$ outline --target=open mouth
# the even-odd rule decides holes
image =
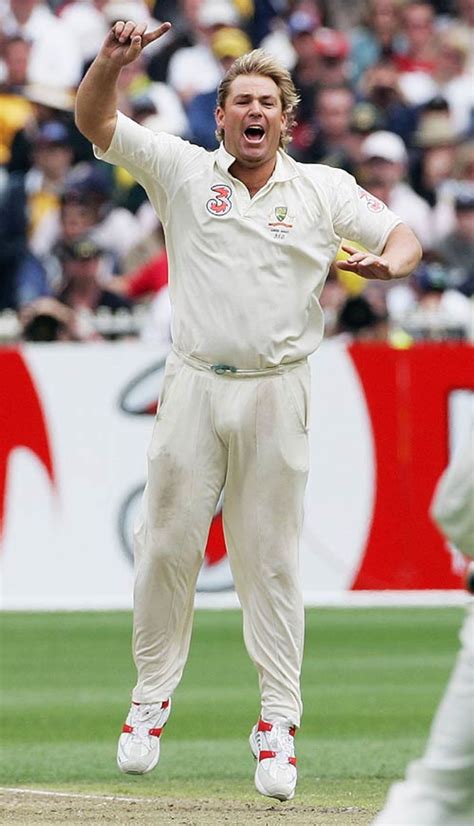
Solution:
[[[247,140],[252,143],[260,143],[265,136],[265,131],[263,127],[259,125],[253,125],[245,128],[244,134]]]

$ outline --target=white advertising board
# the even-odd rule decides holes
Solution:
[[[153,423],[152,412],[160,391],[165,354],[138,342],[83,344],[28,345],[20,349],[0,351],[3,379],[0,400],[0,415],[3,420],[0,439],[0,515],[2,608],[7,609],[99,609],[131,607],[133,581],[131,532],[146,475],[146,451]],[[312,358],[311,470],[307,490],[301,552],[301,570],[307,604],[345,602],[352,591],[353,601],[363,601],[364,580],[356,581],[370,547],[378,480],[374,432],[367,397],[358,369],[348,349],[339,342],[328,342]],[[217,518],[199,582],[198,604],[214,605],[237,604]],[[400,588],[389,573],[380,579],[380,591]],[[456,572],[450,580],[441,579],[438,587],[460,592]],[[407,587],[420,591],[420,580]],[[380,564],[383,568],[383,548],[379,548]],[[446,553],[439,538],[439,553]]]

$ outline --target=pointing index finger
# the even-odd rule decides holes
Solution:
[[[146,46],[158,39],[171,29],[172,25],[170,22],[164,22],[154,30],[145,34],[142,39],[143,46]]]

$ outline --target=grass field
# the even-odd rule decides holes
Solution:
[[[259,710],[256,675],[243,647],[240,612],[197,612],[189,661],[181,684],[174,697],[174,711],[162,740],[162,759],[156,771],[144,777],[122,776],[115,767],[116,739],[128,707],[134,672],[130,654],[131,618],[128,613],[100,613],[2,614],[2,787],[50,790],[134,798],[128,802],[73,798],[35,798],[3,792],[4,823],[141,823],[206,824],[275,823],[284,811],[286,824],[367,824],[381,804],[390,780],[402,775],[406,762],[421,753],[434,710],[443,691],[457,648],[457,634],[462,618],[462,609],[313,609],[307,611],[307,633],[303,685],[305,708],[303,726],[297,737],[300,781],[296,800],[286,805],[261,798],[253,788],[253,763],[246,738]]]

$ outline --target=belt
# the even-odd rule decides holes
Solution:
[[[218,363],[212,364],[198,358],[183,353],[173,346],[173,350],[180,359],[192,367],[219,375],[233,377],[262,377],[268,375],[280,374],[297,367],[307,361],[306,357],[293,362],[282,363],[275,366],[264,368],[256,369],[239,368],[223,363]]]

